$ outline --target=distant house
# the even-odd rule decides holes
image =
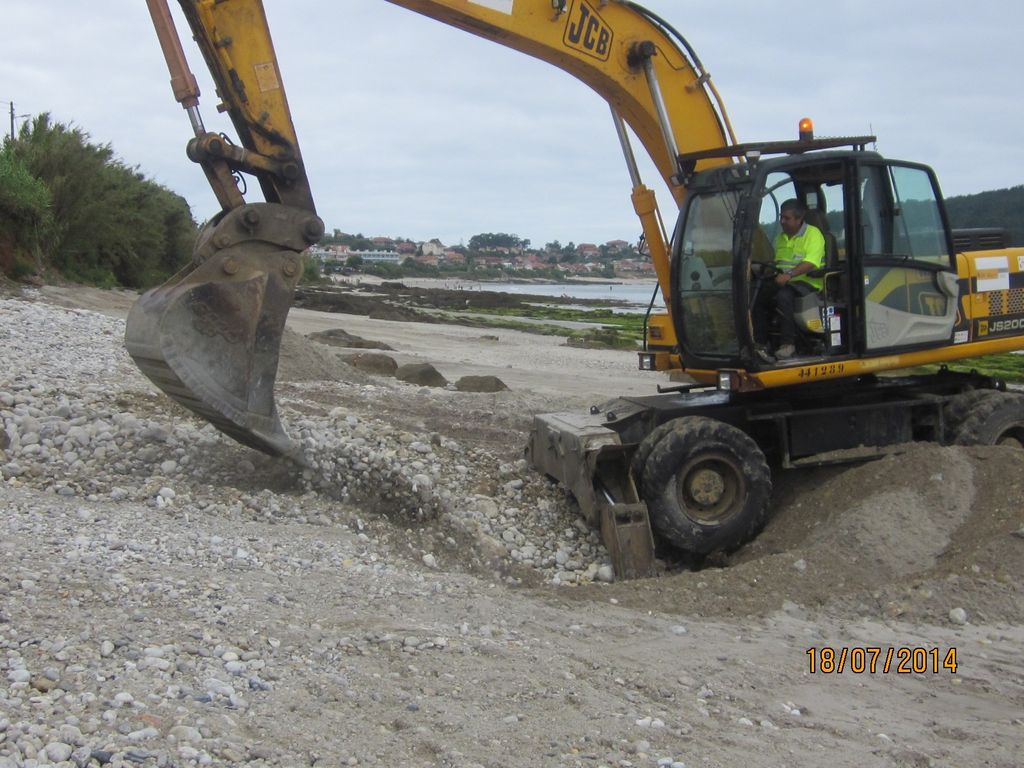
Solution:
[[[425,256],[440,256],[445,253],[446,248],[438,239],[434,238],[429,241],[420,244],[420,251]]]
[[[612,262],[617,274],[632,273],[647,275],[654,274],[655,270],[652,262],[647,259],[625,259]]]
[[[404,257],[398,252],[394,250],[350,250],[349,256],[359,256],[363,261],[368,263],[372,262],[385,263],[400,264]]]
[[[605,246],[609,253],[619,253],[631,250],[632,246],[628,241],[620,240],[614,240],[608,241]]]
[[[310,256],[319,263],[322,267],[326,267],[334,265],[343,265],[348,257],[350,251],[349,246],[332,244],[312,247],[309,251]]]
[[[578,254],[586,258],[592,258],[600,255],[600,250],[596,244],[582,243],[577,245],[576,250]]]

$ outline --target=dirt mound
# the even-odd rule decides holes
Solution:
[[[311,342],[299,334],[286,329],[282,337],[279,360],[278,379],[283,382],[303,382],[321,380],[337,381],[346,380],[355,383],[365,383],[369,381],[366,375],[344,362],[341,355],[324,345]]]
[[[958,448],[922,444],[909,446],[905,452],[862,465],[780,473],[777,477],[771,520],[758,538],[715,567],[673,573],[661,579],[613,585],[611,591],[623,602],[644,604],[648,609],[702,615],[762,615],[790,606],[810,608],[849,603],[859,614],[918,618],[947,624],[950,610],[957,608],[990,621],[1018,621],[1024,618],[1024,598],[1016,587],[1024,577],[1024,512],[1018,503],[1024,489],[1024,451],[1000,447]],[[608,591],[600,591],[600,599],[608,599]]]
[[[831,553],[849,563],[865,565],[878,576],[904,576],[924,572],[935,567],[956,533],[970,517],[975,497],[974,464],[968,455],[953,448],[931,448],[930,450],[912,450],[899,457],[862,467],[839,478],[819,493],[811,493],[806,503],[815,508],[832,510],[823,525],[811,532],[807,545],[810,550]]]

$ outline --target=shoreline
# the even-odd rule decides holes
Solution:
[[[510,280],[468,280],[453,278],[415,277],[393,278],[382,278],[378,276],[366,274],[350,275],[351,276],[331,275],[326,278],[332,283],[339,286],[360,286],[401,283],[407,287],[415,288],[453,290],[494,290],[487,286],[502,285],[572,285],[649,286],[653,289],[657,281],[653,276],[649,279],[639,278],[575,278],[559,281],[541,279],[531,280],[522,278]]]

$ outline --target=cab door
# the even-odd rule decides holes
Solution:
[[[859,165],[857,188],[858,198],[858,235],[861,266],[863,313],[862,335],[864,351],[876,353],[900,349],[920,348],[948,343],[951,339],[956,316],[958,291],[954,252],[935,176],[928,167],[908,164],[865,162]]]

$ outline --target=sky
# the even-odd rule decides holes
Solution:
[[[466,244],[474,234],[506,231],[534,244],[636,240],[641,230],[632,209],[628,176],[606,103],[591,90],[557,68],[380,0],[264,0],[318,212],[329,230]],[[716,83],[740,141],[795,139],[799,118],[812,116],[819,136],[876,134],[879,153],[933,166],[948,197],[1024,184],[1024,83],[1020,35],[1024,25],[1024,4],[1017,0],[975,0],[966,4],[928,0],[830,0],[811,7],[721,0],[641,0],[685,35]],[[14,102],[18,122],[41,112],[86,131],[94,143],[111,145],[119,159],[186,198],[199,222],[218,212],[202,171],[183,154],[192,129],[173,95],[144,0],[4,0],[0,38],[0,110]],[[172,0],[187,56],[204,92],[199,107],[208,130],[232,132],[229,121],[216,113],[214,88]],[[666,220],[674,218],[674,204],[651,166],[642,162],[643,181],[654,188]]]

